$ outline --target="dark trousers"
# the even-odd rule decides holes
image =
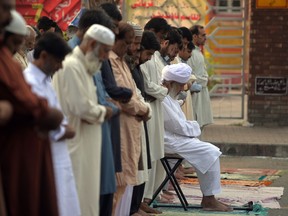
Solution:
[[[113,201],[113,195],[115,194],[111,193],[113,194],[108,194],[100,195],[100,214],[98,215],[103,216],[110,216],[112,215]]]
[[[134,213],[138,212],[139,209],[141,204],[144,193],[145,183],[142,184],[137,186],[134,186],[133,189],[133,193],[131,202],[130,215],[134,214]]]

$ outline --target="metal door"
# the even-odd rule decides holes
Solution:
[[[207,0],[207,10],[205,15],[206,19],[205,29],[207,34],[207,42],[205,46],[205,52],[207,67],[210,74],[210,91],[209,89],[213,110],[214,118],[220,118],[243,119],[246,107],[245,92],[245,78],[247,78],[247,74],[245,72],[246,61],[247,57],[246,52],[248,43],[247,42],[247,27],[246,29],[247,18],[246,3],[242,0],[232,0],[220,1],[222,0],[210,1]]]

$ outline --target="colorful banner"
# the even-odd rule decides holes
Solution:
[[[129,20],[139,24],[143,26],[153,17],[162,17],[166,19],[171,25],[179,27],[184,26],[189,28],[193,25],[197,23],[198,24],[204,25],[205,21],[204,15],[206,11],[206,1],[200,0],[138,0],[126,0],[123,6],[124,13],[125,19]]]
[[[80,10],[81,6],[81,0],[16,0],[16,9],[25,19],[28,24],[35,26],[38,20],[42,16],[47,16],[56,22],[62,30],[66,30],[71,21],[73,20]]]

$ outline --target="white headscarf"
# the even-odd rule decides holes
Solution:
[[[114,45],[115,37],[114,33],[109,29],[108,28],[98,24],[93,24],[93,25],[89,27],[89,28],[86,32],[84,36],[84,38],[86,34],[87,35],[91,38],[92,38],[97,41],[103,44],[112,46]]]
[[[13,33],[19,35],[26,36],[28,33],[28,31],[26,27],[26,23],[24,19],[21,14],[16,11],[17,10],[12,10],[11,13],[12,17],[12,21],[10,22],[8,26],[5,27],[5,30],[8,32]]]
[[[143,33],[143,30],[140,25],[137,24],[133,22],[127,21],[128,24],[132,26],[135,33],[136,38],[137,36],[142,37]]]
[[[175,81],[179,83],[186,83],[188,82],[192,72],[192,68],[188,65],[184,63],[179,63],[177,64],[167,65],[163,68],[162,73],[162,82],[163,80],[170,81]]]

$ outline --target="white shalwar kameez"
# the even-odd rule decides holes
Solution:
[[[208,83],[209,76],[207,72],[205,61],[204,57],[199,47],[196,46],[194,50],[192,52],[192,56],[188,59],[187,63],[192,69],[194,74],[197,78],[196,82],[201,85],[202,85],[202,90],[198,93],[192,95],[193,112],[194,118],[199,124],[201,128],[202,127],[206,125],[214,123],[213,122],[213,116],[211,108],[211,104],[209,92],[207,85]]]
[[[162,86],[161,83],[162,70],[165,66],[164,61],[159,51],[156,51],[150,60],[140,66],[141,72],[143,73],[145,93],[154,97],[156,100],[150,103],[153,113],[152,118],[147,122],[147,126],[149,137],[149,143],[151,159],[151,169],[149,173],[149,180],[145,186],[144,197],[151,199],[155,190],[159,187],[165,177],[165,172],[160,161],[160,159],[164,157],[164,134],[163,113],[163,109],[161,103],[168,93],[168,89]]]
[[[65,131],[65,125],[67,125],[67,121],[68,120],[64,119],[60,127],[56,130],[50,132],[51,148],[52,158],[55,177],[59,214],[61,216],[80,216],[80,209],[78,197],[73,173],[71,160],[69,154],[65,140],[58,141],[64,135]],[[61,108],[56,96],[56,94],[51,84],[51,78],[46,75],[37,67],[33,64],[29,63],[27,68],[24,71],[24,75],[26,80],[31,86],[34,93],[48,100],[49,106],[61,110]]]
[[[144,79],[144,83],[145,93],[154,97],[156,100],[150,103],[153,113],[152,117],[147,123],[149,138],[150,147],[151,161],[159,160],[164,157],[164,145],[163,140],[164,134],[163,115],[163,111],[161,103],[168,93],[168,89],[162,86],[161,83],[162,70],[165,65],[159,52],[157,50],[150,60],[145,63],[140,65],[140,68]]]
[[[220,168],[219,157],[221,154],[219,148],[207,142],[200,141],[197,137],[200,136],[201,132],[199,125],[196,121],[188,121],[185,116],[177,100],[173,99],[169,96],[167,96],[162,103],[164,112],[164,124],[165,132],[164,137],[165,153],[177,153],[188,161],[196,170],[202,192],[204,196],[208,196],[220,193],[221,189],[220,178]]]
[[[72,163],[80,204],[81,212],[83,216],[95,216],[99,215],[100,181],[101,158],[102,133],[101,126],[106,114],[106,108],[98,103],[96,92],[96,87],[94,84],[92,74],[88,72],[88,66],[85,59],[85,56],[81,49],[77,46],[73,50],[72,54],[68,55],[63,62],[63,68],[54,75],[52,83],[57,95],[64,114],[67,116],[69,124],[75,129],[76,133],[75,138],[67,140],[68,147]]]

